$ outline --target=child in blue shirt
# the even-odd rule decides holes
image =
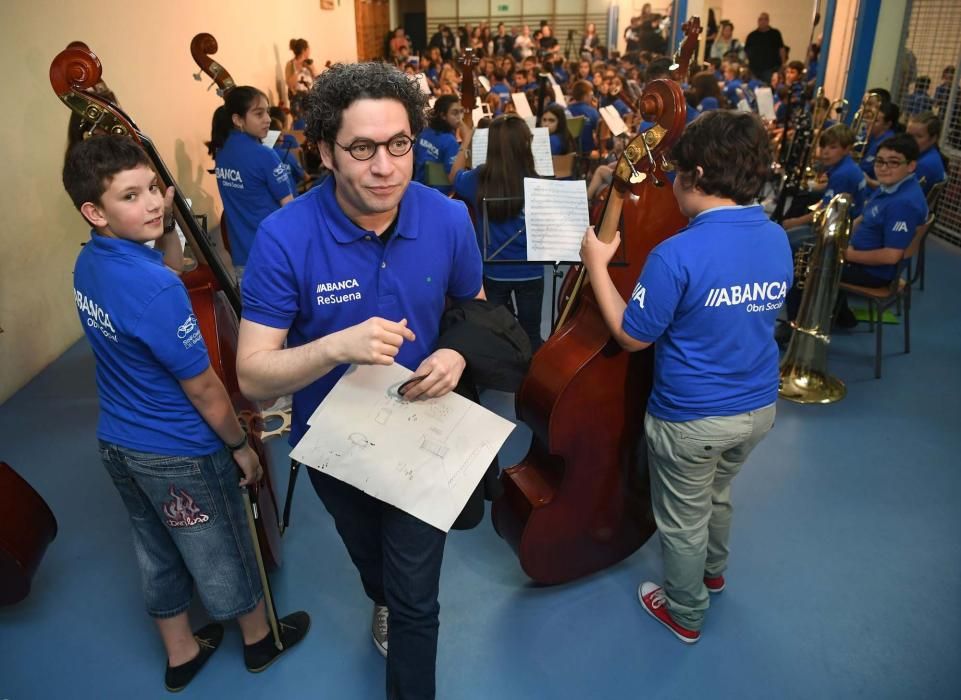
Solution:
[[[270,127],[267,97],[254,87],[239,86],[230,91],[225,98],[225,104],[216,109],[212,122],[212,136],[207,145],[210,155],[215,158],[218,188],[223,202],[232,261],[237,271],[238,277],[242,276],[257,227],[265,217],[293,199],[294,190],[286,169],[275,151],[261,143]]]
[[[612,338],[627,352],[642,351],[655,342],[654,379],[645,422],[654,514],[661,540],[664,565],[664,586],[645,581],[637,592],[643,608],[684,643],[698,642],[710,594],[723,590],[731,521],[730,484],[748,456],[773,425],[778,387],[778,352],[773,336],[775,319],[792,281],[793,262],[784,233],[755,202],[772,158],[766,129],[754,114],[720,110],[706,113],[687,126],[671,153],[677,172],[673,187],[681,212],[692,219],[688,226],[655,247],[647,259],[633,294],[625,302],[614,285],[607,268],[620,243],[620,234],[605,244],[589,228],[580,251],[597,302]]]
[[[915,90],[909,95],[905,97],[902,105],[904,113],[909,117],[926,112],[930,112],[933,108],[934,102],[928,93],[930,87],[931,79],[926,76],[920,76],[915,82]]]
[[[568,129],[566,112],[558,103],[552,103],[546,107],[541,119],[541,126],[548,129],[552,155],[564,155],[576,151],[576,147]]]
[[[470,170],[463,170],[465,156],[459,156],[454,165],[454,192],[475,207],[477,237],[485,254],[484,287],[489,301],[511,309],[529,338],[532,351],[536,351],[544,342],[540,332],[544,291],[544,272],[541,263],[525,264],[527,257],[526,224],[524,214],[524,177],[537,177],[531,147],[532,135],[525,121],[515,115],[504,115],[493,120],[490,125],[487,158],[485,164]],[[487,231],[484,230],[485,198],[494,199],[486,203]]]
[[[98,432],[101,458],[129,512],[148,614],[154,618],[167,653],[166,688],[175,692],[185,687],[219,646],[224,628],[215,622],[192,634],[187,612],[195,585],[209,615],[216,620],[237,619],[243,635],[247,669],[257,673],[305,636],[311,620],[305,612],[294,613],[281,620],[283,650],[277,650],[269,631],[252,542],[249,537],[240,487],[257,482],[263,471],[210,360],[184,284],[163,262],[176,262],[179,240],[164,241],[173,230],[172,187],[165,202],[147,154],[129,137],[93,136],[68,151],[63,171],[64,188],[94,231],[78,257],[74,273],[74,295],[80,319],[95,356],[100,412]],[[234,483],[238,466],[242,473],[238,487]],[[143,244],[159,240],[156,251]]]
[[[906,133],[913,137],[918,144],[920,153],[915,174],[926,196],[935,185],[944,181],[946,177],[944,162],[937,146],[941,128],[941,119],[930,112],[926,112],[915,116],[910,119],[906,128]]]
[[[850,155],[855,136],[851,128],[843,124],[836,124],[821,133],[818,142],[820,163],[825,168],[826,181],[815,185],[811,190],[824,192],[821,201],[822,205],[827,205],[835,195],[843,193],[850,195],[852,199],[850,213],[852,220],[860,216],[864,203],[867,189],[865,175]],[[812,211],[797,217],[785,219],[781,224],[787,232],[792,250],[796,250],[802,243],[813,240],[815,235],[812,228],[814,216]]]
[[[861,169],[865,172],[869,189],[873,190],[878,187],[878,181],[875,176],[874,161],[881,143],[895,135],[894,126],[899,122],[900,110],[898,106],[889,102],[882,102],[879,108],[879,113],[870,131],[860,162]]]
[[[436,162],[442,165],[449,182],[453,182],[452,165],[461,147],[456,135],[463,121],[464,109],[456,95],[443,95],[437,99],[431,112],[427,128],[423,129],[417,137],[414,149],[415,170],[413,179],[423,184],[427,184],[427,162]],[[431,183],[430,186],[446,194],[452,190],[451,186]]]

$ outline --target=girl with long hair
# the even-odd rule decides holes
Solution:
[[[566,112],[559,104],[554,103],[547,106],[541,118],[541,126],[548,128],[552,155],[564,155],[576,150],[576,146],[568,130]]]
[[[242,274],[259,224],[266,216],[292,200],[294,193],[288,174],[276,152],[261,143],[270,126],[267,96],[255,87],[239,86],[228,93],[223,104],[214,112],[210,141],[206,144],[210,155],[215,159],[218,188],[223,202],[232,259],[239,278]]]
[[[452,170],[455,193],[475,207],[477,234],[485,257],[484,272],[484,286],[489,301],[506,306],[514,312],[530,340],[533,352],[543,343],[540,331],[544,290],[543,266],[536,264],[525,264],[527,253],[524,207],[524,177],[537,177],[531,148],[532,134],[524,120],[513,113],[494,118],[488,132],[488,147],[485,163],[470,170],[464,170],[465,155],[458,155]],[[472,132],[465,140],[465,147],[470,143]]]

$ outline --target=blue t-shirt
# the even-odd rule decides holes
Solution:
[[[926,196],[934,185],[945,180],[946,175],[942,158],[939,151],[936,147],[932,147],[921,153],[917,162],[915,174]]]
[[[549,137],[551,150],[552,155],[565,155],[567,145],[565,139],[563,139],[561,135],[556,133],[551,133]]]
[[[445,173],[449,174],[460,147],[453,132],[439,132],[427,126],[418,136],[414,149],[415,166],[414,179],[422,184],[426,184],[426,165],[428,161],[442,163]],[[436,189],[446,194],[452,190],[450,185],[436,187]]]
[[[655,378],[647,409],[650,414],[663,420],[682,422],[712,416],[735,415],[775,403],[779,380],[777,344],[774,339],[774,323],[793,281],[793,261],[785,230],[768,219],[761,206],[723,207],[700,213],[687,227],[658,245],[649,255],[623,317],[623,331],[642,342],[655,342]]]
[[[580,135],[580,142],[581,152],[588,154],[596,147],[594,136],[594,132],[600,120],[600,115],[598,111],[588,103],[578,102],[574,102],[568,105],[568,110],[573,117],[585,116],[586,120]]]
[[[910,116],[933,110],[934,101],[925,91],[919,91],[909,95],[904,98],[903,111],[905,115]]]
[[[130,240],[109,238],[92,232],[91,241],[79,252],[74,271],[74,294],[80,320],[96,359],[96,374],[100,411],[97,434],[100,439],[142,452],[178,456],[199,456],[211,454],[224,445],[188,399],[179,383],[203,373],[211,363],[184,285],[177,276],[164,266],[162,253]]]
[[[239,131],[232,131],[215,157],[217,182],[224,207],[233,263],[242,266],[246,264],[256,230],[262,220],[280,207],[280,200],[294,193],[287,170],[274,150],[265,146],[252,136]]]
[[[488,260],[507,261],[527,260],[526,225],[523,208],[518,216],[502,221],[488,221],[489,239],[484,252],[484,229],[483,203],[478,200],[478,192],[480,167],[469,170],[461,170],[455,178],[454,191],[464,200],[475,204],[475,211],[477,215],[477,239]],[[543,277],[543,266],[531,264],[484,262],[484,275],[495,280],[520,280],[539,279]]]
[[[864,173],[849,154],[827,170],[828,180],[822,201],[826,206],[836,194],[845,193],[852,195],[852,206],[850,213],[852,220],[861,215],[867,191],[867,186]]]
[[[863,156],[860,161],[860,167],[870,179],[876,179],[874,167],[874,163],[880,144],[887,139],[895,135],[892,130],[888,130],[878,136],[869,138]]]
[[[262,222],[243,280],[243,318],[272,328],[289,329],[287,347],[296,347],[377,316],[397,322],[405,317],[417,340],[403,343],[395,360],[412,371],[435,349],[446,298],[473,299],[482,286],[481,260],[472,225],[464,204],[414,182],[410,184],[401,201],[395,231],[386,246],[374,232],[362,229],[348,219],[336,201],[336,177],[329,178]],[[296,444],[306,431],[306,421],[348,367],[344,364],[293,394],[291,444]]]
[[[914,174],[890,187],[881,186],[865,204],[862,222],[852,234],[849,245],[857,250],[869,251],[884,248],[907,249],[917,229],[925,220],[928,212],[926,198]],[[873,265],[864,267],[865,271],[883,281],[890,281],[895,273],[897,265]]]

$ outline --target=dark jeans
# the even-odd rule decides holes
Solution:
[[[890,280],[883,280],[867,271],[867,267],[857,264],[847,263],[842,267],[841,281],[847,283],[860,286],[881,288],[890,285]],[[803,292],[795,284],[789,291],[787,297],[787,309],[788,321],[795,320],[799,309]],[[843,290],[839,290],[835,310],[835,317],[845,309],[847,309],[847,295]]]
[[[503,280],[495,280],[485,276],[484,281],[484,286],[488,301],[494,304],[505,306],[514,313],[530,341],[532,352],[536,351],[544,342],[541,336],[541,328],[542,308],[544,292],[544,282],[543,277],[538,279],[509,281]],[[513,302],[511,296],[512,292],[517,305]]]
[[[315,469],[308,469],[313,486],[330,514],[351,558],[358,570],[367,596],[378,605],[387,605],[389,612],[387,675],[387,697],[391,700],[426,700],[435,698],[435,670],[439,621],[439,580],[446,533]]]

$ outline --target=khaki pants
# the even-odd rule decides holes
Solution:
[[[775,415],[775,404],[766,407],[734,416],[712,417],[684,422],[669,422],[648,415],[645,420],[651,480],[652,506],[661,541],[664,566],[664,589],[670,614],[681,625],[692,630],[700,630],[709,602],[709,595],[702,577],[720,575],[726,568],[732,512],[730,497],[731,483],[752,450],[772,427]]]

